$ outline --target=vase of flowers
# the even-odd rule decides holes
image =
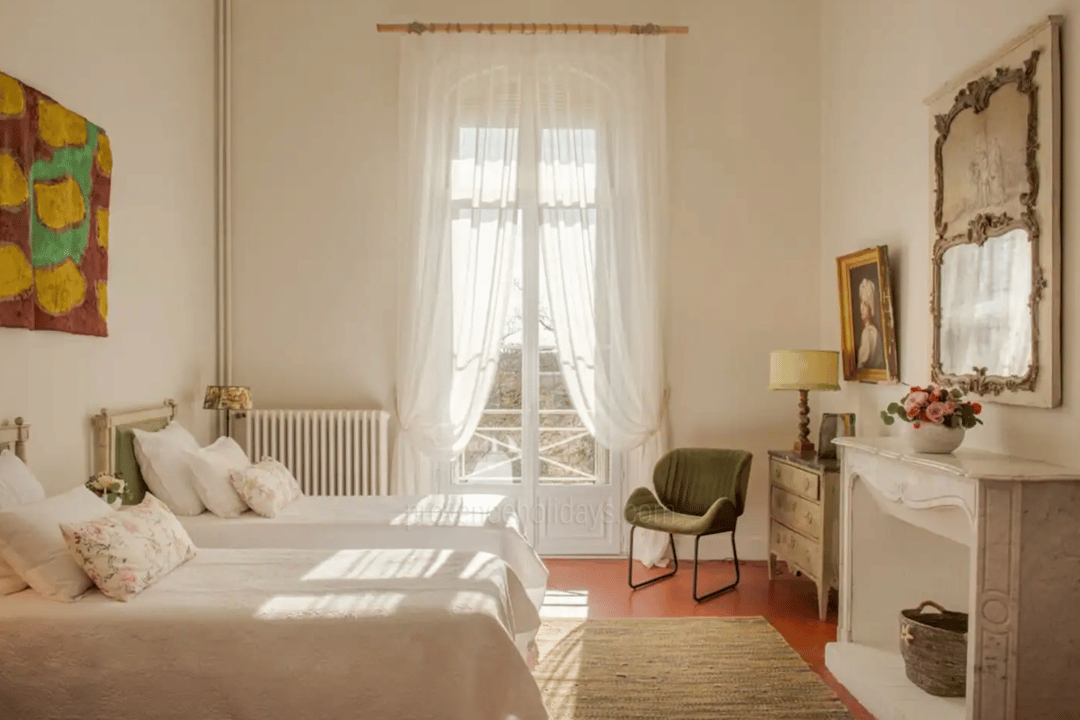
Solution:
[[[102,473],[98,473],[90,478],[85,486],[100,497],[108,504],[112,507],[117,508],[122,504],[122,500],[121,496],[127,486],[123,479]]]
[[[897,403],[892,403],[880,414],[885,425],[891,425],[899,418],[907,423],[906,439],[911,449],[919,453],[947,454],[957,449],[963,441],[966,430],[983,423],[978,417],[982,409],[980,403],[963,401],[963,394],[958,388],[948,389],[932,384],[924,388],[915,386]]]

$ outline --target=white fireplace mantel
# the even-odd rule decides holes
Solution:
[[[840,602],[838,640],[827,647],[826,665],[879,720],[949,719],[1010,720],[1077,718],[1080,706],[1080,471],[995,453],[961,449],[951,455],[913,454],[899,438],[837,438],[841,459]],[[880,586],[873,592],[861,578],[852,556],[858,550],[862,562],[884,562],[898,583],[917,584],[926,572],[900,548],[860,546],[858,517],[873,508],[854,500],[858,482],[863,483],[878,509],[907,523],[969,547],[967,698],[947,699],[930,697],[904,678],[898,638],[891,653],[858,637],[865,618],[894,623],[904,601],[882,606]],[[926,582],[916,590],[932,598],[934,587]]]

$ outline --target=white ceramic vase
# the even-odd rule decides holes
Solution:
[[[961,445],[965,436],[965,430],[962,426],[955,428],[940,424],[921,422],[917,428],[911,423],[906,423],[907,442],[911,450],[918,453],[939,454],[946,454],[951,453]]]

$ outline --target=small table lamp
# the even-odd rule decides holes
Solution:
[[[812,454],[815,449],[814,445],[809,439],[809,419],[808,390],[839,390],[838,379],[839,354],[834,351],[812,350],[781,350],[770,352],[770,390],[798,390],[800,394],[800,431],[799,438],[794,445],[794,452],[801,454]]]
[[[225,386],[211,385],[206,387],[206,393],[204,401],[204,409],[219,410],[226,410],[226,436],[231,437],[231,416],[233,411],[245,411],[253,408],[250,388],[241,386]]]

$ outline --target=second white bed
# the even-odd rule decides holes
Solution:
[[[247,512],[237,518],[222,518],[207,512],[197,516],[178,516],[197,547],[216,548],[325,549],[330,548],[444,548],[491,553],[503,559],[519,578],[537,609],[542,604],[548,576],[546,566],[526,539],[513,501],[502,495],[472,494],[464,495],[303,497],[288,505],[273,519]],[[103,411],[94,417],[96,471],[120,476],[140,491],[137,501],[146,487],[134,452],[132,428],[156,432],[175,419],[175,404],[169,401],[162,405],[121,413]]]
[[[487,552],[502,558],[518,577],[536,607],[542,603],[548,576],[546,566],[522,534],[512,501],[503,495],[453,495],[366,497],[302,497],[286,507],[275,518],[267,518],[248,512],[236,518],[220,518],[210,513],[178,517],[197,547],[220,548],[289,548],[312,549],[339,548],[416,548],[425,549],[452,548],[464,551]]]

